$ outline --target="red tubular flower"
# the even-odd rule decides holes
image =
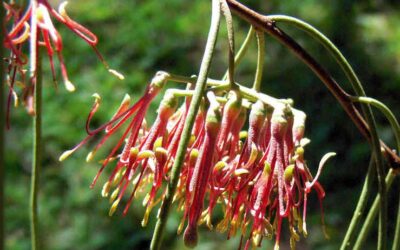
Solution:
[[[208,94],[210,101],[210,106],[207,113],[205,125],[205,135],[202,143],[197,161],[190,181],[189,190],[191,197],[189,201],[188,220],[188,224],[184,233],[184,239],[185,245],[192,247],[196,246],[198,240],[197,225],[201,215],[206,191],[209,177],[213,166],[214,166],[214,154],[221,123],[220,106],[218,102],[212,100],[213,96],[214,95]]]
[[[72,149],[64,152],[58,160],[62,161],[82,146],[89,140],[96,135],[102,132],[106,132],[104,136],[91,152],[88,154],[87,161],[91,160],[96,152],[107,140],[111,136],[120,129],[122,125],[128,123],[127,127],[116,145],[108,156],[104,160],[101,168],[95,178],[91,186],[93,186],[101,173],[111,160],[117,157],[116,153],[121,147],[123,142],[127,140],[119,156],[119,160],[110,180],[113,180],[115,174],[121,167],[127,165],[131,156],[131,148],[134,147],[137,141],[139,132],[142,126],[145,114],[151,102],[165,84],[166,79],[166,75],[162,73],[158,73],[147,87],[145,94],[134,104],[129,107],[130,97],[126,96],[115,114],[110,121],[94,130],[89,130],[89,124],[91,119],[98,108],[100,101],[98,95],[94,95],[96,99],[88,118],[86,125],[88,136]]]

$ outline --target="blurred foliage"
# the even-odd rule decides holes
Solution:
[[[134,205],[127,216],[123,217],[120,210],[112,217],[108,217],[108,201],[100,198],[101,184],[106,178],[107,172],[102,175],[98,184],[90,191],[89,186],[99,167],[97,163],[86,163],[84,159],[91,145],[79,151],[61,164],[57,160],[60,154],[85,137],[84,124],[92,102],[91,94],[98,92],[103,98],[103,103],[94,121],[95,126],[105,122],[117,108],[125,93],[129,93],[135,100],[141,95],[147,82],[158,69],[189,76],[197,73],[204,47],[210,18],[210,1],[194,1],[176,0],[162,1],[116,0],[112,1],[90,0],[85,1],[71,0],[67,8],[71,17],[91,29],[100,38],[98,47],[110,65],[124,73],[126,80],[120,81],[108,74],[89,46],[64,27],[56,24],[62,35],[64,43],[64,54],[71,81],[77,85],[76,93],[68,93],[61,84],[55,91],[47,66],[44,91],[44,138],[45,142],[43,172],[40,181],[40,222],[43,244],[46,249],[147,249],[155,222],[154,210],[147,228],[141,228],[140,223],[144,211],[139,201]],[[312,141],[305,154],[314,173],[321,155],[329,151],[335,151],[339,154],[324,170],[321,181],[326,189],[325,209],[327,226],[331,239],[326,241],[321,232],[319,209],[315,196],[311,198],[308,215],[309,238],[300,242],[299,249],[337,249],[348,225],[366,172],[370,150],[368,145],[334,99],[309,69],[277,42],[266,36],[267,50],[263,91],[274,96],[293,99],[296,107],[308,113],[308,125],[306,134]],[[360,1],[350,0],[287,0],[251,1],[242,1],[258,11],[271,14],[282,13],[299,17],[314,25],[335,42],[352,64],[362,80],[369,95],[382,101],[392,108],[395,115],[399,118],[400,60],[400,6],[399,1],[369,0]],[[30,172],[31,120],[22,108],[12,109],[12,128],[7,134],[6,157],[6,249],[29,249],[28,201]],[[325,66],[346,90],[350,90],[349,84],[332,58],[318,45],[305,34],[285,25],[278,25],[289,33]],[[236,249],[239,239],[225,240],[226,235],[202,230],[199,249]],[[217,78],[221,77],[227,66],[227,47],[226,32],[223,26],[210,76]],[[238,81],[252,84],[256,61],[256,47],[254,43],[237,72]],[[184,249],[182,237],[175,234],[180,215],[174,213],[168,224],[163,249]],[[378,114],[380,134],[389,145],[394,146],[394,138],[384,117]],[[245,36],[249,25],[235,18],[236,37],[237,47]],[[394,218],[399,188],[398,184],[394,188],[389,202],[390,218]],[[376,232],[372,232],[366,249],[375,249]],[[157,105],[155,101],[148,118],[153,119]],[[288,245],[285,241],[280,249],[287,249]],[[47,58],[43,58],[43,64],[48,65]],[[389,232],[395,227],[391,221]],[[51,1],[56,6],[59,2]]]

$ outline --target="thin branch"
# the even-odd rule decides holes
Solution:
[[[250,26],[249,30],[246,37],[239,50],[237,54],[236,52],[234,63],[235,63],[235,67],[240,64],[241,61],[243,57],[246,53],[250,44],[251,41],[254,35],[254,31],[255,33],[253,26]],[[225,80],[227,79],[229,71],[227,71],[224,75],[222,79]]]
[[[259,31],[256,32],[257,40],[258,55],[257,58],[257,65],[254,83],[253,84],[253,89],[257,91],[260,91],[262,78],[264,65],[265,51],[265,40],[264,33]]]
[[[201,99],[205,90],[207,77],[216,43],[219,28],[220,18],[220,4],[219,0],[212,0],[212,13],[211,24],[206,46],[199,72],[195,88],[195,92],[191,101],[188,113],[179,144],[176,157],[171,172],[171,177],[167,187],[166,194],[161,206],[158,220],[152,238],[150,249],[155,250],[160,249],[163,234],[167,221],[173,197],[178,183],[180,171],[183,164],[184,158],[197,112],[199,108]]]
[[[380,208],[379,205],[381,201],[381,198],[379,194],[378,194],[374,200],[374,201],[369,211],[364,223],[362,227],[355,243],[354,246],[353,250],[359,250],[363,249],[363,244],[365,243],[373,224]],[[390,169],[385,178],[386,188],[388,190],[390,189],[396,176],[393,169]]]
[[[358,201],[356,209],[354,211],[353,216],[350,223],[340,249],[343,250],[348,249],[352,249],[353,242],[352,241],[354,237],[355,231],[362,218],[371,193],[373,179],[375,172],[375,168],[374,164],[375,162],[373,153],[370,160],[370,161],[366,178],[363,185],[359,200]]]

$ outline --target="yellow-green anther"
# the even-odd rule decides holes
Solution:
[[[218,171],[222,169],[227,166],[227,163],[224,161],[220,161],[216,163],[214,167],[214,171]]]
[[[258,232],[256,232],[254,236],[253,234],[252,241],[252,243],[254,247],[258,247],[260,245],[261,241],[262,238],[260,233]]]
[[[94,157],[94,156],[96,152],[94,149],[93,151],[89,152],[86,158],[86,162],[91,162]]]
[[[252,164],[256,161],[259,154],[259,151],[257,147],[253,142],[251,146],[251,151],[250,156],[248,162],[248,164]]]
[[[116,186],[119,182],[124,174],[126,170],[127,169],[122,168],[118,170],[113,179],[112,186]]]
[[[148,193],[147,193],[144,198],[142,202],[142,205],[145,207],[147,204],[150,198],[150,194]]]
[[[148,158],[155,157],[155,155],[153,151],[149,150],[142,150],[144,151],[140,151],[137,155],[137,159],[140,160],[146,159]]]
[[[117,208],[120,201],[120,199],[118,199],[114,201],[109,211],[109,216],[112,216],[115,212]]]
[[[75,150],[68,150],[64,152],[59,158],[59,160],[60,162],[65,160],[67,158],[73,153],[74,153]]]
[[[266,233],[265,231],[264,236],[268,237],[272,237],[273,231],[273,227],[270,222],[266,219],[264,218],[263,222]]]
[[[103,186],[102,191],[101,193],[102,197],[107,197],[109,195],[109,191],[111,187],[111,185],[109,181],[107,181]]]
[[[287,166],[284,172],[284,178],[287,183],[290,183],[292,181],[294,172],[295,165],[291,164],[292,165]]]
[[[195,135],[191,135],[189,141],[188,145],[190,146],[194,144],[193,143],[195,142],[196,139],[196,136]]]
[[[117,196],[119,193],[120,188],[119,187],[115,189],[112,193],[110,197],[109,202],[112,203],[117,197]]]
[[[168,154],[168,151],[165,149],[161,147],[157,147],[159,148],[156,148],[155,153],[155,159],[156,157],[157,161],[161,161],[161,159],[166,159]]]
[[[242,169],[237,169],[234,171],[234,175],[236,176],[245,175],[243,174],[248,174],[249,172],[249,170],[241,168]]]
[[[136,158],[138,156],[139,152],[139,151],[138,147],[132,147],[130,150],[130,157],[132,158]]]
[[[242,139],[246,139],[248,135],[248,132],[246,131],[241,131],[239,134],[239,138]]]
[[[303,157],[304,153],[304,148],[302,147],[298,147],[297,149],[296,147],[295,155],[297,155],[299,157]]]
[[[272,171],[271,166],[266,160],[264,163],[263,175],[264,174],[269,175],[271,172]]]
[[[141,223],[142,227],[145,227],[147,225],[149,216],[152,208],[152,206],[148,206],[150,207],[147,207],[145,212],[144,215],[143,219]]]
[[[157,148],[162,147],[163,137],[158,137],[154,143],[153,147],[153,151],[156,151]]]
[[[199,155],[199,151],[196,149],[192,149],[192,150],[190,154],[189,161],[190,165],[193,165],[193,167]]]

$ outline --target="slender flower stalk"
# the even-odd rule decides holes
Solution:
[[[35,55],[30,62],[30,77],[34,87],[34,105],[32,108],[35,115],[33,118],[33,152],[30,195],[30,218],[31,240],[31,246],[33,250],[40,249],[40,228],[38,214],[38,199],[40,175],[42,164],[42,149],[43,145],[42,134],[42,73],[41,58],[39,54],[39,48],[35,42],[36,38],[37,30],[33,29],[31,35],[31,55]],[[32,0],[32,6],[36,6],[36,1]]]
[[[5,200],[4,195],[5,195],[4,191],[5,175],[5,156],[4,152],[5,146],[5,138],[4,134],[5,126],[5,119],[0,119],[0,249],[5,249],[5,232],[4,234],[5,229],[4,216]],[[5,117],[5,111],[4,88],[4,75],[5,74],[1,73],[0,78],[0,117]],[[4,40],[4,35],[5,33],[4,26],[0,26],[0,41]],[[0,20],[4,20],[5,14],[4,9],[0,7]],[[4,47],[0,45],[0,58],[4,58]],[[4,72],[4,63],[2,59],[0,62],[0,72]]]

